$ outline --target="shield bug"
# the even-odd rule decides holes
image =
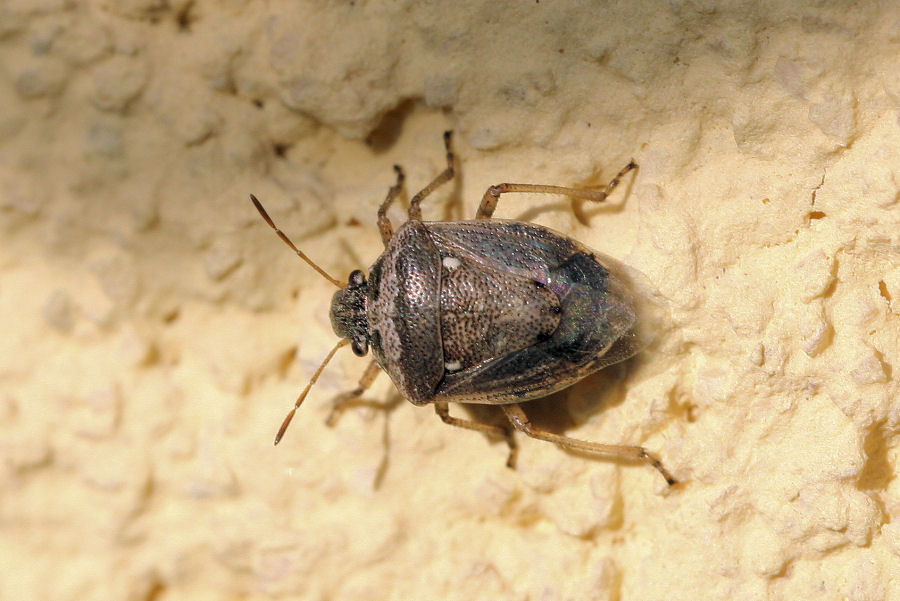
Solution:
[[[487,188],[473,221],[423,222],[420,205],[429,194],[454,177],[454,156],[450,146],[451,132],[444,133],[447,168],[409,201],[408,219],[395,233],[386,212],[403,190],[404,171],[395,165],[396,180],[377,212],[377,222],[385,249],[368,271],[354,270],[344,285],[316,265],[279,230],[254,195],[250,198],[265,221],[293,251],[338,288],[331,301],[331,325],[341,340],[325,358],[282,423],[274,442],[277,446],[294,415],[327,363],[339,349],[349,343],[355,355],[364,356],[371,350],[374,357],[355,390],[339,399],[329,420],[331,424],[341,409],[358,400],[383,369],[403,396],[415,405],[431,404],[445,423],[503,438],[510,448],[508,465],[513,468],[517,451],[512,429],[571,450],[599,456],[646,462],[658,470],[670,485],[677,482],[656,457],[639,446],[611,445],[580,440],[542,430],[531,423],[519,403],[547,396],[604,367],[625,360],[639,351],[646,342],[641,334],[637,296],[628,288],[635,278],[633,271],[561,234],[536,224],[491,218],[503,193],[546,193],[602,203],[626,173],[637,167],[633,160],[601,190],[530,184],[500,184]],[[450,416],[449,402],[499,405],[513,428]]]

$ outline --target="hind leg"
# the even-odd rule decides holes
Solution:
[[[488,219],[492,217],[502,194],[517,192],[522,193],[543,193],[564,195],[572,198],[594,202],[603,202],[618,185],[624,175],[638,166],[633,160],[620,171],[602,190],[581,189],[557,186],[534,184],[522,184],[504,183],[489,187],[484,194],[476,215],[476,219]]]
[[[512,425],[517,429],[534,438],[554,443],[565,448],[588,453],[596,456],[644,462],[653,467],[660,472],[670,486],[676,484],[677,480],[665,469],[659,459],[652,455],[642,447],[638,446],[610,445],[585,441],[556,434],[534,427],[518,403],[501,406]]]

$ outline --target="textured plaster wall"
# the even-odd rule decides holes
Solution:
[[[897,479],[900,347],[900,10],[895,3],[667,2],[258,2],[195,0],[4,0],[0,13],[0,599],[284,599],[613,600],[900,599],[900,484]],[[279,448],[270,443],[283,415],[335,340],[326,315],[333,288],[282,246],[246,199],[254,191],[296,243],[340,279],[381,252],[374,212],[402,162],[413,193],[442,168],[441,131],[453,128],[462,176],[425,206],[428,218],[471,217],[485,186],[503,181],[601,185],[633,156],[641,165],[604,207],[581,207],[577,218],[564,198],[522,197],[502,203],[497,216],[537,220],[644,271],[668,300],[667,325],[653,349],[528,409],[546,427],[590,440],[644,444],[684,482],[671,490],[651,468],[581,458],[522,436],[518,471],[505,469],[505,445],[440,423],[431,410],[403,403],[383,375],[368,398],[397,403],[395,411],[352,410],[331,430],[324,425],[331,397],[354,386],[366,363],[345,351],[328,367]]]

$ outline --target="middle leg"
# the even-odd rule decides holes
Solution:
[[[446,424],[481,432],[491,436],[504,439],[509,448],[509,453],[507,461],[507,466],[511,468],[515,467],[517,456],[517,446],[513,435],[513,431],[507,428],[485,424],[471,420],[458,418],[450,416],[449,411],[449,404],[445,401],[436,401],[434,404],[435,412],[442,420]]]
[[[391,223],[387,216],[387,211],[395,199],[399,196],[402,191],[405,177],[402,167],[398,165],[394,165],[394,169],[397,177],[395,185],[390,187],[386,197],[378,209],[377,218],[377,222],[381,235],[383,243],[386,248],[393,235],[393,228]]]

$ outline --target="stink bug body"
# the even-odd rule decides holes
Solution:
[[[641,447],[602,444],[574,439],[534,427],[518,403],[549,395],[606,366],[622,361],[637,353],[644,344],[640,332],[636,298],[625,282],[630,278],[617,263],[552,230],[534,224],[491,218],[502,194],[513,192],[553,193],[596,202],[603,201],[635,163],[631,161],[602,191],[529,184],[500,184],[487,189],[473,221],[423,222],[420,207],[423,198],[455,175],[449,132],[444,134],[447,168],[411,200],[406,223],[395,233],[386,212],[403,189],[403,170],[396,165],[397,180],[378,210],[378,224],[386,250],[365,273],[353,270],[344,286],[315,265],[277,228],[254,195],[250,198],[267,223],[301,257],[339,288],[331,303],[331,323],[340,339],[304,389],[275,438],[278,444],[294,414],[334,353],[348,342],[356,355],[365,356],[371,348],[374,359],[355,390],[340,401],[329,421],[348,403],[358,400],[382,368],[405,398],[416,405],[432,404],[443,422],[504,438],[510,449],[508,465],[514,466],[516,447],[512,429],[449,416],[448,402],[499,405],[514,428],[529,435],[576,451],[648,462],[673,485],[676,481],[658,460]]]

